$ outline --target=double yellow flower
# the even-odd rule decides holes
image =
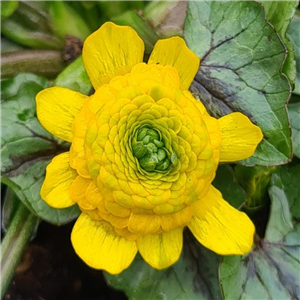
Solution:
[[[250,157],[263,137],[260,128],[252,124],[248,118],[240,113],[233,113],[218,119],[209,116],[201,102],[195,100],[191,93],[187,91],[199,67],[199,58],[188,49],[183,39],[176,37],[158,41],[147,64],[143,63],[144,44],[135,31],[129,27],[123,27],[106,22],[101,28],[86,39],[83,50],[83,58],[86,70],[96,92],[89,97],[62,87],[54,87],[41,91],[37,96],[37,114],[42,125],[55,136],[71,143],[70,151],[56,156],[48,166],[44,183],[41,190],[41,196],[52,207],[63,208],[78,204],[82,212],[73,229],[71,239],[76,253],[91,267],[105,270],[113,274],[119,273],[130,265],[138,251],[151,266],[158,269],[166,268],[177,261],[182,250],[183,228],[187,226],[201,244],[220,254],[244,254],[250,250],[253,242],[254,226],[247,216],[230,206],[222,197],[221,193],[211,185],[219,162],[236,161]]]

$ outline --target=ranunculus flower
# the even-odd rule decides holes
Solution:
[[[56,137],[71,143],[70,151],[56,156],[47,167],[45,180],[41,190],[41,197],[53,208],[66,208],[77,203],[82,212],[73,228],[71,239],[76,253],[91,267],[105,270],[113,274],[119,273],[130,265],[138,250],[147,263],[158,269],[165,268],[177,262],[182,250],[183,230],[186,225],[200,243],[219,254],[244,254],[252,248],[254,227],[247,215],[231,207],[222,197],[221,193],[211,185],[219,162],[232,162],[250,157],[263,137],[260,128],[252,124],[248,118],[240,113],[232,113],[218,119],[209,116],[201,102],[195,100],[191,93],[187,91],[199,67],[199,58],[188,49],[183,39],[174,37],[157,42],[147,64],[143,63],[144,44],[135,31],[129,27],[106,23],[101,28],[86,39],[83,50],[83,58],[86,70],[95,89],[95,93],[89,97],[62,87],[54,87],[43,90],[36,97],[38,118],[43,126]]]

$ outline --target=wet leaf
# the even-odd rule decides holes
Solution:
[[[111,275],[106,273],[105,276],[109,284],[115,288],[124,290],[130,300],[141,300],[139,299],[156,300],[160,299],[169,300],[177,300],[181,299],[196,300],[212,300],[221,299],[220,286],[219,288],[217,269],[220,261],[220,257],[214,253],[200,245],[189,232],[185,232],[184,249],[179,261],[169,268],[160,271],[152,268],[138,255],[130,267],[119,275]]]
[[[24,74],[20,74],[15,79],[5,80],[2,85],[2,92],[3,100],[1,104],[2,116],[1,128],[2,132],[1,139],[1,169],[2,181],[11,187],[26,206],[43,219],[55,224],[62,224],[68,222],[79,214],[79,210],[76,206],[66,209],[59,210],[49,207],[40,197],[40,188],[44,179],[46,165],[49,163],[53,156],[68,149],[68,145],[64,142],[60,141],[56,139],[42,127],[36,117],[35,106],[35,96],[39,91],[48,86],[47,81],[34,75]]]
[[[287,162],[291,156],[291,143],[289,125],[285,105],[290,93],[290,86],[286,78],[280,72],[285,56],[285,49],[273,28],[266,22],[263,9],[259,3],[247,1],[206,1],[189,1],[188,6],[188,12],[185,24],[185,38],[190,49],[201,58],[200,68],[191,87],[191,91],[198,96],[212,115],[219,117],[235,111],[239,111],[245,114],[256,124],[260,126],[264,134],[264,139],[259,145],[254,155],[242,163],[247,164],[275,165]]]
[[[300,292],[299,288],[300,276],[300,244],[299,240],[300,228],[300,188],[299,184],[300,170],[300,165],[286,166],[279,167],[272,177],[269,192],[271,199],[271,207],[270,216],[264,240],[257,240],[256,244],[250,253],[244,256],[231,256],[224,258],[223,262],[220,269],[220,275],[225,299],[300,299]]]
[[[295,103],[297,104],[290,104],[288,107],[288,111],[291,125],[292,135],[293,153],[296,157],[300,158],[300,103]]]

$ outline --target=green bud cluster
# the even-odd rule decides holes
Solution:
[[[171,154],[166,148],[161,136],[160,132],[155,129],[150,128],[146,127],[141,127],[137,132],[136,136],[132,140],[132,148],[133,154],[138,160],[141,168],[147,171],[153,171],[157,170],[160,171],[164,171],[168,169],[171,164],[177,164],[177,156],[175,152]]]

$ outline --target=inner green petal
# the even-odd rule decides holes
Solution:
[[[140,167],[146,171],[165,171],[172,167],[176,165],[178,160],[175,152],[171,149],[167,149],[162,134],[158,129],[154,128],[150,125],[144,125],[136,131],[135,135],[132,139],[131,145],[133,156],[137,158],[139,162]],[[167,143],[168,145],[171,143]]]

